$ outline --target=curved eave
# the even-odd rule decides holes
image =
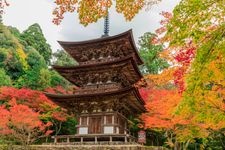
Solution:
[[[91,68],[98,70],[98,68],[104,67],[107,66],[107,67],[115,64],[118,64],[126,62],[131,61],[132,64],[135,70],[141,78],[142,77],[143,77],[137,65],[132,56],[126,56],[128,57],[124,57],[124,58],[111,61],[99,63],[92,64],[88,64],[73,66],[64,66],[52,65],[53,69],[60,70],[58,69],[65,70],[73,70],[75,71],[79,69],[93,69]]]
[[[134,89],[134,87],[130,87],[126,88],[119,90],[107,92],[92,93],[80,94],[53,94],[44,92],[44,94],[48,97],[52,99],[57,99],[59,101],[72,100],[70,99],[82,98],[95,97],[104,96],[117,95],[122,94]]]
[[[144,105],[146,104],[141,95],[140,94],[139,90],[136,88],[134,88],[135,96],[139,98],[140,103]]]
[[[83,94],[53,94],[44,92],[44,94],[54,102],[60,105],[62,103],[70,102],[74,100],[89,98],[98,97],[119,96],[118,95],[126,93],[132,92],[136,98],[139,104],[139,109],[141,112],[145,112],[146,111],[145,106],[144,108],[145,103],[140,95],[138,90],[134,87],[128,87],[126,88],[114,91],[106,92],[97,93]]]
[[[112,69],[115,64],[120,64],[125,63],[130,61],[133,67],[135,72],[137,75],[139,79],[143,78],[143,77],[137,65],[132,56],[129,56],[118,60],[107,62],[95,64],[90,64],[75,66],[58,66],[54,65],[52,66],[54,70],[56,70],[59,74],[64,73],[66,73],[68,71],[79,72],[80,70],[84,70],[88,69],[90,71],[98,71],[104,68],[108,68],[112,67]],[[71,82],[70,79],[67,79],[67,80]],[[75,84],[76,86],[76,83],[72,83]]]
[[[100,43],[109,41],[124,37],[125,36],[132,34],[132,29],[128,30],[128,31],[112,36],[105,37],[94,39],[82,41],[76,41],[78,42],[70,41],[58,41],[58,42],[62,47],[67,46],[72,46],[70,45],[76,46],[80,46],[89,44]]]
[[[89,45],[99,43],[106,42],[114,40],[123,38],[124,37],[128,36],[129,38],[130,43],[134,50],[134,52],[137,57],[137,64],[142,66],[143,62],[141,59],[139,54],[138,53],[137,46],[136,48],[135,43],[134,41],[132,29],[131,29],[127,31],[120,34],[119,34],[112,36],[111,36],[100,38],[90,40],[74,42],[70,41],[58,41],[58,42],[66,51],[67,47],[73,46],[73,47],[85,45]]]

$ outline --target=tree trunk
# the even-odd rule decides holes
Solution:
[[[28,144],[26,145],[30,144],[31,139],[30,141],[30,139],[31,135],[29,131],[26,144]]]
[[[185,144],[183,148],[183,150],[187,150],[190,142],[190,138]]]

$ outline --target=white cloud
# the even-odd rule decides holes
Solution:
[[[79,23],[78,17],[76,13],[66,14],[65,18],[60,26],[56,26],[51,22],[52,18],[52,11],[54,7],[53,0],[51,4],[49,0],[12,0],[9,1],[11,5],[6,9],[6,13],[3,17],[3,21],[6,25],[10,25],[16,27],[21,31],[25,30],[29,26],[34,23],[38,23],[41,27],[46,38],[48,42],[52,47],[54,51],[60,47],[56,40],[69,41],[79,41],[86,40],[94,38],[99,38],[103,33],[103,18],[96,23],[91,24],[85,27]],[[163,0],[162,2],[154,6],[148,11],[143,10],[138,14],[135,17],[131,22],[126,22],[124,18],[121,14],[116,13],[115,9],[111,8],[110,11],[110,35],[118,34],[132,28],[134,35],[136,41],[143,33],[148,32],[153,32],[160,26],[159,21],[163,18],[158,14],[163,11],[172,11],[173,7],[181,0]]]

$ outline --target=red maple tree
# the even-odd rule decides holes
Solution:
[[[48,127],[52,125],[51,123],[44,123],[40,120],[40,116],[39,112],[36,112],[27,106],[22,104],[17,104],[16,100],[14,97],[13,99],[9,101],[8,106],[2,105],[0,108],[0,112],[2,119],[2,121],[0,125],[0,133],[10,139],[16,140],[22,144],[27,145],[32,143],[37,139],[41,137],[43,137],[52,132],[51,130],[48,130]]]
[[[0,112],[2,120],[0,124],[0,134],[9,136],[10,135],[24,144],[29,144],[35,141],[35,137],[39,138],[51,134],[53,131],[58,133],[60,128],[61,123],[66,121],[68,116],[69,116],[64,109],[62,109],[47,98],[42,92],[23,88],[24,89],[17,89],[13,87],[0,87]]]

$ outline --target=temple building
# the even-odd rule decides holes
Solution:
[[[132,30],[113,36],[108,36],[91,40],[79,42],[67,42],[59,41],[59,43],[64,49],[68,53],[80,64],[76,66],[53,66],[54,69],[62,76],[73,84],[79,87],[74,93],[70,95],[54,94],[46,93],[47,97],[60,106],[75,114],[77,118],[78,122],[76,127],[77,131],[76,135],[68,135],[70,136],[63,135],[55,137],[55,142],[57,142],[57,138],[67,138],[67,142],[71,142],[73,137],[78,142],[93,141],[97,143],[100,141],[107,141],[111,142],[120,140],[121,141],[126,142],[134,140],[129,131],[129,123],[128,118],[131,116],[137,116],[145,111],[144,102],[137,89],[134,85],[143,77],[139,70],[138,65],[144,64],[143,63],[139,55],[133,39]]]

